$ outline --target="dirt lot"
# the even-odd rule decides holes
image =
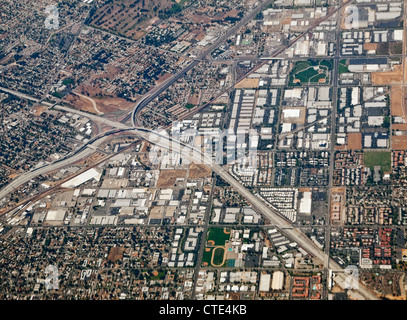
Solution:
[[[244,79],[235,85],[235,88],[241,89],[244,88],[258,88],[259,84],[259,79],[251,79],[248,78]]]
[[[187,171],[185,170],[161,170],[157,184],[157,188],[165,188],[174,187],[177,178],[186,178],[186,175]]]
[[[360,133],[348,133],[347,138],[347,148],[350,150],[358,150],[362,149],[362,134]]]
[[[150,219],[162,219],[164,211],[165,211],[165,207],[163,206],[155,206],[151,208],[149,216]]]
[[[393,86],[392,85],[390,94],[391,108],[391,115],[396,116],[405,116],[405,112],[402,107],[402,86]]]
[[[97,108],[100,112],[105,113],[113,112],[119,110],[126,110],[131,109],[134,103],[121,98],[104,96],[103,91],[98,88],[92,86],[86,85],[81,85],[74,91],[91,98],[96,104]],[[92,104],[90,100],[71,94],[64,98],[69,103],[71,104],[77,109],[90,112],[92,113],[96,113],[95,109]]]
[[[391,148],[394,150],[406,150],[407,148],[407,136],[392,136],[391,139]]]
[[[120,247],[112,247],[109,252],[107,259],[108,261],[115,262],[122,259],[124,251],[124,248]]]
[[[66,96],[64,100],[68,102],[70,104],[74,106],[74,108],[80,110],[96,114],[96,112],[92,105],[92,103],[88,100],[74,94],[70,94]]]
[[[403,71],[402,70],[402,65],[398,65],[396,66],[395,66],[393,71],[383,72],[373,72],[371,75],[372,84],[377,85],[384,85],[401,84]]]
[[[378,44],[376,43],[366,43],[363,45],[363,49],[366,50],[377,50]]]
[[[210,169],[206,166],[202,164],[199,164],[191,163],[189,169],[189,178],[193,179],[202,178],[207,178],[211,177],[212,173],[211,169]]]
[[[48,107],[44,106],[38,106],[33,108],[34,111],[36,116],[40,116],[45,110],[47,110]]]
[[[400,124],[392,124],[392,129],[394,130],[407,131],[407,123],[402,124],[402,123]]]
[[[115,112],[113,111],[122,110],[127,110],[131,108],[134,104],[134,103],[125,100],[120,98],[112,98],[108,97],[106,98],[93,98],[97,105],[99,110],[104,113]]]
[[[139,32],[145,30],[151,23],[156,14],[155,11],[166,10],[170,8],[173,2],[169,0],[146,0],[142,1],[130,0],[104,0],[98,7],[91,20],[91,25],[123,35],[137,40],[143,33]],[[139,13],[143,10],[141,14]]]

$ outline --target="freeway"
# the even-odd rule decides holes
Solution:
[[[192,146],[183,143],[177,140],[145,128],[137,128],[134,132],[142,138],[158,146],[171,150],[171,145],[175,144],[179,144],[185,148],[176,148],[184,156],[189,157],[201,163],[201,160],[225,181],[229,183],[232,187],[250,203],[254,209],[263,215],[283,234],[297,243],[312,256],[323,262],[329,261],[330,269],[335,272],[336,277],[336,281],[339,285],[344,287],[348,276],[337,262],[330,258],[329,254],[317,247],[314,242],[298,229],[292,229],[291,223],[287,220],[277,211],[267,206],[262,200],[247,189],[223,168],[220,164],[213,163],[213,159],[209,157],[198,149]],[[371,300],[378,300],[377,296],[375,295],[360,282],[359,286],[356,290],[363,298]]]
[[[0,201],[6,196],[22,185],[39,176],[64,167],[90,156],[96,151],[98,146],[105,142],[110,135],[120,132],[132,130],[132,128],[117,122],[77,110],[72,109],[61,105],[56,105],[46,102],[42,102],[42,104],[67,112],[75,113],[93,120],[107,125],[117,129],[110,130],[99,134],[73,153],[62,159],[43,166],[39,168],[35,168],[22,174],[13,180],[6,186],[0,190]],[[37,102],[38,100],[29,96],[13,91],[2,88],[0,90],[5,91],[8,93]]]
[[[195,114],[204,109],[214,102],[224,94],[229,92],[238,83],[256,71],[264,65],[268,63],[272,58],[281,59],[278,56],[293,45],[300,39],[312,32],[312,30],[330,18],[344,7],[353,2],[355,0],[348,0],[329,12],[325,17],[321,18],[314,23],[308,28],[297,36],[287,44],[275,50],[267,59],[263,59],[263,62],[258,64],[248,72],[242,76],[242,77],[235,81],[233,85],[223,90],[217,95],[208,102],[201,106],[195,109],[195,111],[188,113],[176,121],[181,121]]]
[[[272,3],[275,0],[267,0],[262,3],[255,8],[245,16],[238,22],[232,27],[230,28],[212,44],[195,59],[184,68],[177,73],[173,76],[154,88],[141,98],[136,104],[131,115],[132,123],[135,128],[138,125],[137,120],[137,116],[141,110],[156,98],[160,94],[166,90],[175,82],[185,75],[189,71],[196,66],[209,54],[217,48],[226,40],[243,26],[247,24],[251,20],[259,13]],[[124,123],[128,121],[130,116],[129,114],[120,122]]]
[[[262,199],[252,193],[240,183],[221,166],[219,164],[213,163],[213,159],[206,154],[201,150],[160,133],[147,128],[141,128],[137,127],[133,128],[117,122],[106,119],[97,115],[90,114],[77,110],[71,109],[67,107],[56,105],[54,108],[88,117],[92,120],[101,122],[118,129],[127,131],[127,133],[133,133],[137,136],[153,144],[165,149],[172,151],[172,145],[181,146],[183,147],[176,150],[184,156],[206,165],[232,186],[239,194],[246,198],[253,208],[267,218],[283,234],[294,241],[305,250],[323,263],[329,261],[330,270],[336,271],[336,280],[339,285],[345,285],[347,276],[339,265],[324,251],[317,247],[311,239],[298,229],[292,229],[291,223],[287,220],[277,211],[267,206]],[[54,163],[40,169],[21,176],[16,179],[4,189],[0,191],[0,199],[2,199],[7,193],[21,185],[23,181],[28,181],[37,176],[61,167],[61,163],[65,165],[75,162],[79,154],[67,159],[56,164]],[[373,300],[378,298],[363,285],[359,283],[358,293],[364,298]],[[104,137],[103,135],[98,141],[101,143]]]
[[[242,185],[223,167],[215,163],[206,155],[200,150],[163,135],[150,129],[137,127],[136,118],[138,112],[174,82],[196,65],[199,61],[195,61],[166,82],[150,91],[136,106],[132,113],[132,128],[123,123],[119,123],[102,117],[75,110],[63,106],[47,104],[57,109],[68,112],[79,114],[92,120],[122,130],[128,130],[128,133],[132,133],[145,140],[162,148],[172,150],[172,144],[178,144],[184,147],[179,151],[183,155],[201,163],[202,161],[224,180],[230,184],[239,194],[246,198],[253,208],[264,216],[285,235],[294,241],[311,255],[323,263],[329,263],[330,269],[335,272],[336,277],[336,281],[340,286],[344,287],[346,283],[347,275],[344,271],[327,253],[316,246],[313,241],[298,229],[293,229],[291,223],[287,220],[277,211],[271,208],[260,198],[252,193]],[[10,191],[22,184],[21,181],[28,181],[34,177],[47,172],[55,170],[55,166],[61,167],[61,160],[58,164],[53,163],[47,166],[24,175],[22,175],[20,180],[16,179],[9,185],[0,192],[0,199],[4,197]],[[219,45],[231,34],[239,28],[256,14],[261,11],[264,6],[272,1],[267,1],[254,10],[223,36],[218,39],[208,50],[203,53],[201,58]],[[366,299],[378,299],[375,295],[363,285],[359,283],[359,288],[354,289],[360,296]],[[315,25],[308,29],[305,33],[301,34],[293,40],[286,46],[276,51],[274,55],[276,56],[282,52],[315,27]],[[76,157],[83,153],[78,153],[73,156],[64,160],[62,165],[68,165],[75,162]],[[319,21],[317,25],[337,11],[333,10],[325,19]],[[101,143],[105,137],[103,136],[97,141]],[[86,148],[85,150],[91,149],[93,153],[93,148]],[[258,66],[252,70],[257,70]]]
[[[57,161],[39,168],[37,168],[20,175],[9,183],[9,184],[0,190],[0,200],[15,190],[22,185],[39,176],[70,165],[93,154],[96,150],[94,148],[103,143],[108,136],[105,136],[88,145],[80,151],[74,154],[69,156],[63,160]]]

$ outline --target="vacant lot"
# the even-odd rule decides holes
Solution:
[[[390,93],[391,109],[391,115],[396,116],[405,116],[405,113],[403,109],[402,96],[403,91],[402,86],[392,86],[391,89]]]
[[[386,173],[390,172],[391,170],[391,152],[383,151],[379,152],[364,152],[364,167],[369,167],[372,171],[374,168],[374,166],[380,166],[382,171]]]
[[[191,163],[189,169],[189,178],[193,179],[202,178],[208,178],[212,176],[212,170],[206,166],[202,164],[199,164]]]
[[[157,183],[157,188],[166,188],[175,186],[177,178],[185,178],[186,176],[187,171],[185,170],[161,170],[160,172],[159,179]]]
[[[259,84],[259,79],[251,79],[247,78],[245,79],[244,79],[235,85],[235,88],[240,88],[238,89],[245,88],[258,88]]]
[[[396,65],[398,66],[395,66],[393,71],[383,72],[373,72],[371,75],[371,79],[373,84],[376,85],[386,85],[397,84],[401,84],[402,80],[402,66],[400,65]]]
[[[360,133],[348,133],[347,138],[347,148],[350,150],[361,150],[362,148],[362,134]]]
[[[406,150],[407,148],[407,137],[406,135],[398,136],[394,136],[394,134],[391,138],[391,148],[394,150]]]
[[[103,0],[91,16],[90,23],[93,26],[116,33],[129,38],[137,39],[144,35],[145,28],[151,24],[151,19],[167,12],[176,4],[175,1],[169,0],[145,0],[141,1],[137,0]]]
[[[120,247],[112,247],[109,252],[107,259],[107,260],[112,262],[114,263],[117,261],[122,259],[124,251],[124,248]]]

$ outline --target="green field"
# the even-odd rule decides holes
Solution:
[[[207,239],[207,241],[211,241],[210,240],[214,241],[214,246],[224,246],[226,241],[228,241],[230,237],[230,233],[224,233],[224,229],[222,228],[210,228],[209,231]],[[230,232],[230,229],[226,229],[227,232]]]
[[[346,59],[343,59],[339,61],[339,65],[338,70],[339,74],[346,73],[350,72],[349,71],[349,70],[346,64]]]
[[[163,280],[165,278],[166,272],[164,271],[159,271],[157,275],[153,276],[151,276],[151,280]]]
[[[211,265],[212,249],[213,251],[212,247],[210,251],[208,251],[204,250],[202,259],[202,263],[203,267],[205,264],[203,263],[207,263],[207,265]]]
[[[220,265],[223,261],[224,253],[224,249],[220,247],[217,248],[213,250],[215,250],[214,253],[213,261],[214,265]]]
[[[391,152],[381,151],[383,152],[364,152],[364,159],[363,159],[365,167],[369,167],[372,171],[374,168],[374,166],[381,166],[381,170],[384,172],[390,172],[391,170]]]
[[[332,68],[332,61],[328,60],[323,60],[319,61],[315,60],[310,60],[308,61],[298,61],[294,66],[290,74],[289,84],[296,86],[305,84],[318,83],[320,79],[325,79],[328,83],[328,78],[329,72]],[[299,80],[299,82],[294,83],[294,80]]]

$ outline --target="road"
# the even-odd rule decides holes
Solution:
[[[262,199],[252,193],[242,185],[222,167],[211,160],[206,154],[202,154],[201,150],[173,139],[147,128],[133,128],[121,123],[106,119],[97,115],[90,114],[63,106],[56,105],[54,108],[68,112],[75,113],[87,117],[96,122],[100,122],[119,129],[124,130],[162,148],[171,149],[171,144],[177,144],[181,145],[181,154],[194,160],[199,163],[204,163],[228,183],[241,195],[250,203],[255,210],[263,215],[285,235],[294,241],[311,255],[319,260],[323,263],[329,262],[330,269],[336,272],[336,278],[338,282],[344,284],[347,276],[342,269],[327,253],[316,246],[313,241],[298,229],[291,229],[291,223],[287,220],[277,211],[272,209],[265,204]],[[61,167],[61,161],[23,175],[17,178],[10,184],[0,191],[0,200],[11,191],[21,185],[23,181],[28,181],[37,176]],[[375,295],[370,292],[366,287],[360,284],[358,292],[367,299],[378,299]],[[80,154],[64,160],[62,165],[68,165],[76,161]],[[85,148],[90,150],[94,153],[93,149]]]
[[[172,150],[170,144],[180,144],[183,148],[180,149],[183,156],[191,158],[197,162],[202,163],[202,161],[224,180],[229,183],[232,187],[250,203],[254,209],[263,215],[285,235],[289,238],[294,241],[311,255],[323,263],[329,264],[331,270],[335,271],[337,283],[341,286],[343,286],[347,277],[343,270],[335,261],[331,259],[327,253],[316,246],[313,241],[298,229],[292,229],[291,223],[283,217],[280,213],[266,205],[263,200],[249,191],[242,185],[221,166],[215,163],[198,149],[162,135],[149,129],[137,127],[134,119],[140,109],[171,85],[175,81],[193,67],[193,62],[178,74],[165,83],[154,89],[152,94],[146,97],[137,105],[132,114],[132,120],[133,128],[117,122],[66,107],[57,105],[53,108],[64,111],[79,114],[94,121],[99,122],[118,129],[126,130],[151,143],[163,148]],[[14,180],[10,185],[0,191],[0,199],[4,197],[7,193],[22,184],[21,181],[28,181],[34,177],[47,172],[54,170],[61,167],[61,162],[64,165],[75,162],[80,153],[56,164],[54,163],[23,175]],[[264,6],[272,1],[267,1],[248,15],[232,28],[206,51],[201,55],[206,55],[212,47],[216,47],[230,35],[248,20],[262,10]],[[359,283],[359,288],[354,290],[359,294],[365,298],[374,300],[378,298],[373,294],[363,285]],[[305,34],[302,34],[288,44],[289,47]],[[285,48],[276,51],[276,55],[282,52]],[[93,143],[104,142],[102,138]],[[312,26],[307,32],[311,31],[315,26]],[[91,147],[84,150],[90,150],[95,151]],[[336,11],[333,11],[326,19]]]
[[[151,90],[138,101],[135,106],[131,115],[132,123],[134,127],[138,127],[137,116],[141,110],[151,102],[158,96],[163,92],[168,89],[171,85],[182,77],[189,71],[196,66],[209,54],[217,48],[224,42],[232,35],[238,31],[241,27],[245,25],[251,20],[259,13],[272,3],[275,0],[267,0],[255,8],[232,27],[227,30],[226,33],[221,36],[195,59],[188,65],[173,76]],[[122,120],[123,124],[129,120],[130,114]]]
[[[276,211],[272,209],[265,204],[262,199],[252,193],[242,185],[219,164],[213,163],[212,159],[207,157],[206,154],[202,154],[200,150],[171,138],[169,138],[145,128],[135,129],[136,133],[142,138],[158,146],[168,149],[171,143],[181,144],[181,155],[188,157],[201,163],[201,160],[225,181],[227,182],[252,205],[252,208],[259,212],[269,220],[283,234],[294,241],[311,255],[322,262],[329,262],[330,269],[336,272],[336,279],[339,285],[344,285],[348,276],[343,270],[340,265],[330,258],[326,252],[317,247],[311,239],[307,237],[304,233],[297,229],[291,229],[292,224]],[[360,283],[357,292],[365,298],[371,300],[379,299],[368,289]]]
[[[95,153],[95,148],[99,145],[104,142],[107,136],[105,136],[91,144],[87,145],[84,149],[79,152],[77,152],[73,155],[68,157],[61,161],[54,162],[50,164],[24,173],[19,176],[13,180],[6,186],[0,190],[0,201],[6,196],[15,190],[22,185],[39,176],[47,173],[64,167],[76,162],[89,156]]]

